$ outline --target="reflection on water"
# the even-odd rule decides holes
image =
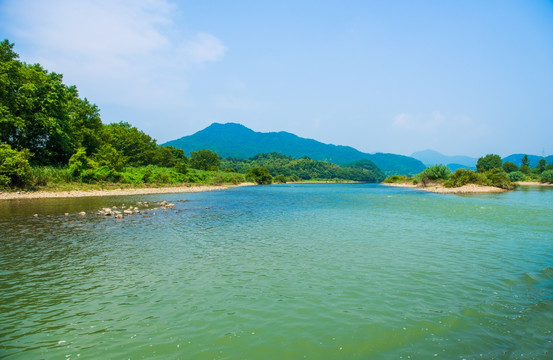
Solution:
[[[551,358],[553,344],[553,190],[533,187],[502,194],[462,196],[431,194],[410,189],[389,188],[376,185],[277,185],[239,188],[218,192],[124,197],[0,202],[0,324],[0,358],[18,359],[51,358],[75,359],[118,358],[200,359],[215,358],[332,359],[401,358]],[[110,206],[124,207],[144,200],[153,203],[165,199],[175,204],[175,209],[150,209],[123,219],[93,215],[98,209]]]

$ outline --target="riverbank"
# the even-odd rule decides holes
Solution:
[[[425,191],[436,193],[461,194],[489,193],[499,193],[508,191],[508,190],[496,187],[491,186],[487,186],[472,184],[468,184],[460,187],[452,188],[447,188],[440,184],[433,184],[425,187],[412,184],[408,183],[382,183],[382,185],[388,186],[403,187],[416,188]]]
[[[224,190],[235,187],[256,185],[253,183],[242,183],[237,185],[189,185],[162,187],[154,187],[100,190],[82,190],[60,191],[28,191],[6,192],[0,193],[0,200],[29,199],[56,198],[67,198],[90,197],[113,196],[145,195],[150,194],[186,193],[202,192],[209,191]]]

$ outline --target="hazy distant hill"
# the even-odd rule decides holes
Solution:
[[[459,168],[467,168],[476,169],[477,158],[474,158],[466,156],[452,156],[444,155],[436,151],[430,150],[425,150],[423,151],[416,152],[411,155],[412,157],[421,161],[427,166],[438,164],[445,164],[453,171]],[[524,154],[512,154],[502,159],[504,162],[509,161],[514,163],[520,167]],[[530,167],[535,167],[542,156],[532,155],[528,155],[530,162]],[[545,157],[547,165],[553,163],[553,155]]]
[[[509,161],[517,165],[517,166],[521,166],[522,160],[522,159],[525,154],[513,154],[503,158],[503,162]],[[530,164],[529,166],[532,168],[536,166],[541,158],[543,158],[542,156],[532,155],[528,155],[528,157]],[[548,164],[552,164],[553,162],[553,155],[552,155],[545,157],[547,165]]]
[[[222,157],[229,157],[246,159],[261,153],[270,153],[274,152],[298,158],[306,156],[315,160],[323,160],[340,165],[344,165],[362,159],[368,159],[374,162],[386,175],[393,174],[415,174],[421,172],[425,167],[423,163],[413,158],[401,155],[382,153],[371,154],[363,153],[349,146],[340,146],[322,143],[312,139],[302,138],[288,132],[274,132],[266,133],[256,132],[242,125],[234,123],[221,124],[215,123],[192,135],[168,142],[163,145],[171,145],[182,149],[188,154],[192,151],[203,149],[209,149],[216,152]]]
[[[427,166],[434,165],[438,164],[451,165],[456,168],[464,167],[475,168],[477,160],[478,159],[466,156],[450,156],[442,154],[436,151],[431,150],[417,151],[410,156],[421,161]]]

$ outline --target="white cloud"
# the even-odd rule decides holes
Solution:
[[[64,73],[65,83],[77,85],[82,95],[90,98],[92,102],[134,107],[151,108],[158,106],[172,106],[183,103],[187,87],[187,74],[200,64],[222,59],[227,47],[215,36],[204,32],[184,33],[178,29],[177,15],[179,10],[175,4],[167,0],[52,0],[48,1],[32,0],[13,0],[3,7],[9,12],[14,34],[28,43],[24,61],[39,62],[48,70]]]

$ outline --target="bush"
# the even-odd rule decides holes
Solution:
[[[443,165],[439,164],[441,165],[434,165],[426,168],[422,173],[423,178],[427,178],[427,179],[436,181],[441,180],[448,180],[450,175],[451,175],[451,171],[448,166]]]
[[[284,175],[280,174],[274,177],[274,181],[277,183],[286,183],[286,177]]]
[[[510,182],[509,175],[499,168],[495,168],[486,172],[485,175],[488,180],[488,185],[505,189],[512,189],[516,186]]]
[[[514,182],[517,181],[524,181],[526,180],[526,176],[520,171],[513,171],[508,173],[508,178],[509,176],[510,181]]]
[[[553,183],[553,170],[546,170],[541,173],[540,182],[545,183]]]
[[[269,172],[267,168],[261,167],[254,167],[246,176],[246,178],[258,184],[271,184],[273,180],[273,179]]]
[[[471,183],[471,184],[488,185],[487,179],[485,175],[480,173],[477,173],[469,169],[457,169],[454,173],[450,175],[449,179],[444,183],[444,186],[449,188],[458,187]]]
[[[511,162],[507,161],[502,165],[504,171],[508,173],[519,171],[519,169],[517,165]]]
[[[89,178],[93,170],[97,167],[97,163],[87,157],[85,148],[79,148],[76,153],[72,155],[70,159],[68,164],[70,173],[73,179],[81,179],[82,174],[87,178]],[[87,170],[89,173],[84,174]]]
[[[30,185],[33,178],[32,175],[32,170],[28,161],[30,154],[28,150],[18,151],[12,149],[10,145],[4,144],[0,144],[0,188],[7,188],[24,187]]]
[[[407,176],[403,175],[392,175],[384,180],[383,182],[386,183],[404,183],[408,182],[409,178]]]

